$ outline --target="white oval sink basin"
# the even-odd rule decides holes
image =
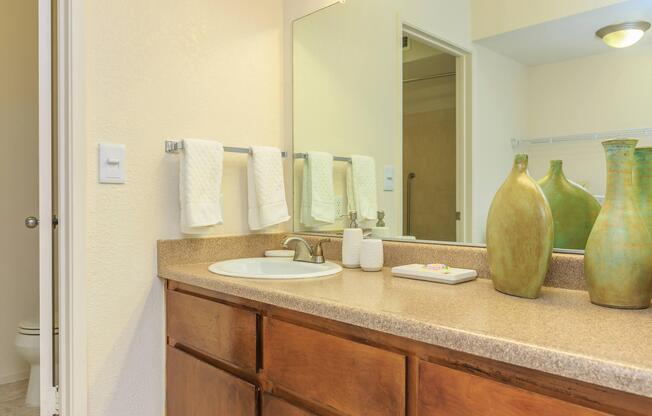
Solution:
[[[244,258],[217,262],[208,267],[210,271],[217,274],[234,277],[258,279],[300,279],[322,277],[332,275],[341,271],[342,267],[334,263],[328,262],[321,264],[294,261],[286,258]]]

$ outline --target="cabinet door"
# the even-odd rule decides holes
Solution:
[[[439,365],[421,361],[419,367],[418,412],[419,416],[529,416],[533,415],[542,416],[590,416],[605,415],[604,413],[550,397],[524,390],[501,383]]]
[[[283,400],[268,394],[263,394],[262,412],[262,416],[315,416],[314,414],[293,405]]]
[[[402,355],[285,322],[266,318],[264,328],[263,363],[268,379],[276,386],[290,391],[299,397],[351,416],[368,416],[401,415],[405,414],[406,366],[406,358]]]
[[[197,359],[179,350],[167,346],[167,375],[166,400],[167,416],[256,416],[256,389],[253,385]]]
[[[211,356],[228,362],[245,370],[252,372],[256,371],[256,348],[257,317],[254,312],[226,305],[213,301],[179,292],[167,290],[167,334],[175,342],[197,350]]]

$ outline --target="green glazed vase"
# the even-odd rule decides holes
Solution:
[[[652,287],[652,239],[638,208],[638,201],[633,183],[634,151],[637,141],[633,139],[616,139],[603,142],[607,164],[607,186],[604,204],[587,241],[584,264],[584,271],[591,302],[604,306],[627,309],[641,309],[649,307]]]
[[[567,179],[562,169],[562,160],[552,160],[547,175],[538,182],[550,206],[554,223],[554,247],[559,248],[584,250],[589,235],[601,208],[600,204],[592,195],[579,185]]]
[[[633,178],[635,191],[638,199],[638,205],[640,213],[651,235],[652,235],[652,147],[636,148],[634,154],[635,159],[634,174]]]
[[[496,290],[511,295],[528,298],[537,298],[548,269],[553,246],[553,217],[545,196],[536,181],[530,177],[527,170],[528,158],[527,154],[517,154],[515,159],[512,171],[497,192],[489,210],[486,233],[488,257],[491,277]]]

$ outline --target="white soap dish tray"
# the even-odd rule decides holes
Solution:
[[[391,271],[394,276],[399,277],[420,280],[449,284],[456,284],[473,280],[477,278],[477,270],[454,268],[450,267],[444,270],[433,270],[428,268],[423,264],[411,264],[409,265],[405,265],[393,267]]]

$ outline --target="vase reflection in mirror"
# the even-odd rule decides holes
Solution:
[[[638,199],[638,205],[640,213],[651,235],[652,235],[652,147],[645,147],[641,148],[636,148],[634,153],[635,157],[635,161],[634,174],[633,178],[635,191]]]
[[[489,265],[491,277],[496,290],[511,295],[528,298],[537,298],[547,272],[552,252],[554,235],[553,230],[553,218],[549,205],[543,192],[537,182],[527,173],[528,159],[527,154],[517,154],[515,159],[512,171],[496,193],[489,210],[486,234]]]
[[[587,241],[585,255],[584,270],[591,302],[603,306],[627,309],[641,309],[649,307],[652,288],[652,238],[640,212],[633,177],[635,160],[634,151],[637,139],[614,139],[603,142],[607,165],[607,186],[604,204]]]
[[[553,216],[554,228],[554,247],[559,248],[584,250],[589,235],[601,208],[600,204],[595,197],[588,192],[581,186],[567,179],[563,171],[561,160],[552,160],[547,175],[538,182],[549,204]]]

